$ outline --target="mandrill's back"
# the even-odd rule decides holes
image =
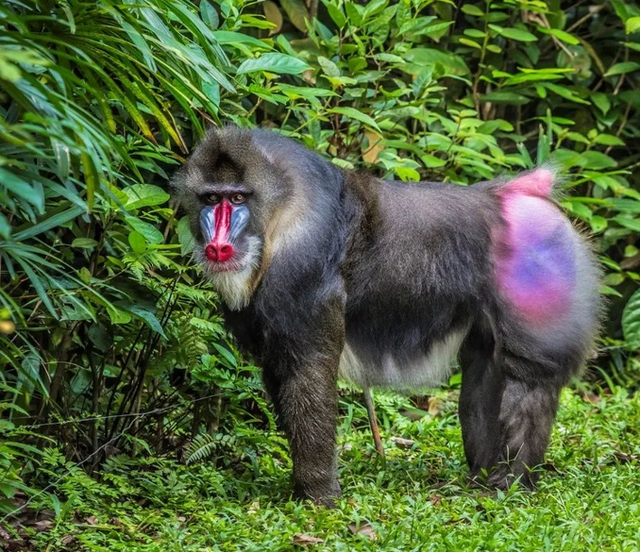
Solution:
[[[362,251],[362,270],[376,281],[378,287],[385,282],[401,283],[403,292],[421,293],[433,286],[435,292],[464,296],[475,289],[487,275],[490,262],[488,247],[491,240],[491,228],[499,224],[497,200],[483,185],[464,187],[452,184],[432,183],[396,183],[376,179],[369,184],[377,202],[366,207],[364,215],[372,232],[372,238]],[[404,301],[413,302],[414,298],[405,295]],[[376,289],[367,289],[367,293],[376,293]],[[358,282],[353,282],[356,293]]]
[[[598,315],[597,287],[598,273],[592,254],[579,235],[551,199],[553,174],[545,169],[538,169],[510,181],[487,182],[467,187],[436,183],[396,183],[371,179],[368,184],[375,199],[363,208],[363,217],[372,234],[368,242],[358,243],[348,257],[358,259],[357,278],[347,280],[347,341],[351,368],[342,370],[345,376],[364,384],[417,385],[436,383],[445,376],[463,341],[473,326],[489,316],[495,326],[513,326],[528,334],[534,344],[542,337],[550,351],[569,340],[580,349],[588,349],[596,331]],[[367,186],[358,178],[354,186]]]

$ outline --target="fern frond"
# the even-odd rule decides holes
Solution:
[[[220,446],[229,445],[233,443],[234,439],[232,435],[218,433],[214,434],[204,433],[199,433],[186,448],[186,464],[190,464],[202,461],[211,457]]]

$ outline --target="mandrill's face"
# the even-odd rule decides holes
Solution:
[[[201,250],[199,255],[209,270],[215,273],[242,271],[255,253],[252,249],[252,243],[251,236],[248,230],[251,213],[252,192],[243,186],[235,184],[226,185],[222,184],[204,184],[202,193],[199,198],[201,206],[199,214],[199,221],[198,246]]]
[[[283,178],[252,142],[249,133],[220,131],[211,132],[196,149],[176,176],[174,186],[180,198],[181,206],[188,212],[192,232],[196,240],[194,256],[223,299],[231,309],[237,310],[247,305],[255,287],[257,273],[265,252],[264,238],[278,205],[282,202],[281,193]]]

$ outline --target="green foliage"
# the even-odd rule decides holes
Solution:
[[[564,393],[557,428],[553,435],[546,465],[535,493],[514,485],[508,492],[495,492],[473,486],[468,479],[457,418],[455,394],[438,394],[443,403],[441,414],[411,420],[397,413],[399,408],[411,406],[408,401],[397,396],[375,395],[379,401],[395,408],[382,431],[387,461],[377,456],[367,426],[365,410],[357,408],[340,425],[339,466],[344,496],[333,511],[292,500],[288,479],[290,467],[280,442],[262,431],[260,439],[248,441],[241,435],[235,445],[253,449],[254,456],[230,456],[231,465],[221,470],[210,462],[186,466],[167,459],[113,457],[102,466],[98,482],[78,470],[57,484],[57,493],[67,498],[55,523],[47,532],[27,528],[15,536],[27,542],[18,550],[79,551],[175,552],[292,550],[343,551],[541,551],[581,552],[585,550],[636,551],[639,534],[640,489],[636,485],[639,453],[640,401],[620,388],[610,395]],[[391,439],[397,435],[413,441],[413,445],[400,447]],[[304,547],[305,537],[319,539]],[[343,405],[353,405],[353,400],[345,398]]]
[[[238,355],[216,311],[217,298],[188,260],[194,241],[167,193],[169,177],[208,125],[229,122],[275,128],[328,155],[339,167],[365,167],[386,178],[447,180],[465,185],[552,160],[567,177],[562,206],[593,237],[607,272],[602,290],[611,297],[599,363],[609,385],[639,383],[639,344],[640,118],[640,8],[633,2],[595,0],[562,8],[558,0],[458,3],[430,0],[347,2],[343,0],[260,2],[237,0],[99,0],[7,0],[0,7],[0,404],[0,509],[11,511],[17,491],[31,493],[22,476],[46,486],[43,468],[34,479],[36,461],[58,476],[83,468],[94,469],[117,451],[158,453],[181,448],[194,434],[187,457],[254,458],[261,429],[273,426],[255,367]],[[54,437],[66,456],[59,461],[15,446],[24,440],[40,451]],[[215,436],[244,436],[223,446]],[[43,494],[41,501],[56,509],[55,495]]]

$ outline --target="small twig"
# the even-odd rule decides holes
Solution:
[[[578,20],[569,27],[566,31],[570,33],[574,30],[580,26],[586,21],[598,13],[605,8],[606,4],[603,4],[599,6],[590,6],[587,14]],[[576,7],[574,4],[574,8]]]
[[[363,388],[363,394],[368,417],[373,436],[374,441],[377,452],[382,456],[386,456],[384,450],[380,434],[373,401],[370,388]]]
[[[318,12],[318,4],[319,4],[318,0],[310,0],[309,5],[309,12],[312,19],[313,19],[317,18]]]

